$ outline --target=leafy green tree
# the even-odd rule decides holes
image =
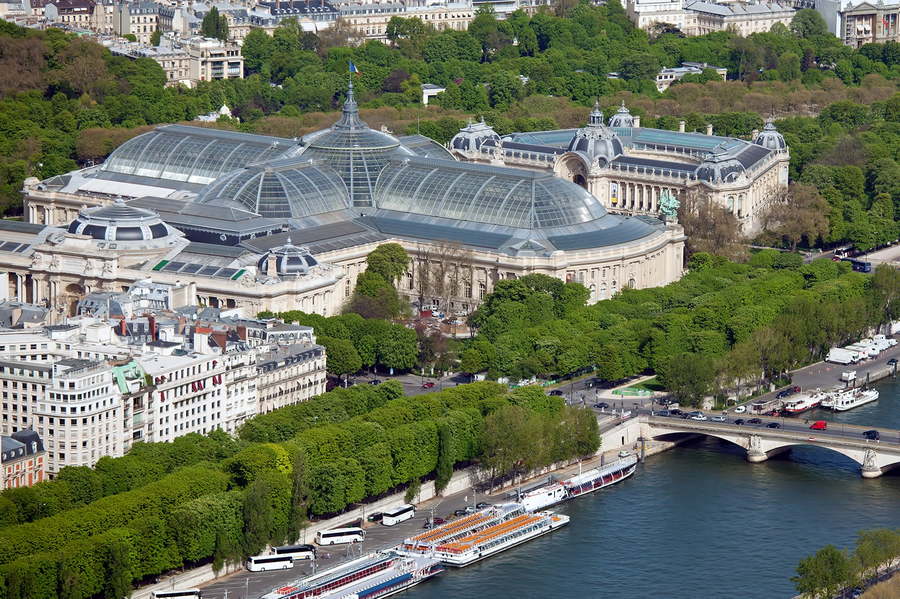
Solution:
[[[828,27],[824,19],[819,12],[813,9],[802,9],[797,11],[791,21],[790,30],[799,37],[807,39],[819,36],[824,36],[829,34]]]
[[[158,28],[151,34],[149,42],[151,46],[159,46],[162,34],[162,33]]]
[[[220,15],[217,6],[212,6],[204,17],[201,23],[201,35],[208,38],[218,39],[223,41],[228,39],[229,30],[227,20],[224,15]]]
[[[832,597],[842,590],[852,576],[852,564],[847,554],[832,545],[828,545],[811,556],[804,558],[797,567],[797,575],[791,579],[797,589],[803,596],[813,598],[821,596]]]
[[[243,544],[245,553],[251,555],[258,554],[271,540],[275,526],[275,516],[272,505],[271,498],[272,489],[265,478],[261,477],[252,482],[245,492],[243,504]]]
[[[349,340],[321,336],[317,338],[318,342],[326,347],[326,368],[329,373],[340,378],[346,378],[346,375],[352,374],[362,369],[362,361],[357,351],[353,345]]]
[[[400,245],[396,243],[389,243],[380,245],[366,257],[367,271],[381,275],[387,281],[394,285],[408,270],[410,262],[409,256],[405,249]]]
[[[435,486],[436,493],[440,493],[445,489],[453,474],[454,458],[450,427],[446,424],[442,424],[438,426],[438,464],[436,469]]]
[[[646,53],[636,53],[623,59],[619,71],[621,76],[627,80],[636,80],[640,79],[649,80],[654,80],[660,69],[660,64],[659,60],[654,54]]]
[[[309,509],[309,493],[308,468],[305,451],[301,450],[295,454],[292,472],[292,482],[291,509],[288,528],[289,542],[294,542],[299,536],[306,523]]]
[[[114,541],[108,546],[105,564],[105,581],[103,595],[106,599],[121,599],[130,597],[132,591],[131,582],[133,576],[130,549],[123,541]]]
[[[500,110],[505,110],[511,106],[515,101],[522,97],[524,90],[522,83],[517,76],[507,71],[498,71],[488,80],[488,95],[491,106]]]

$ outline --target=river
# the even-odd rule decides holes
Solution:
[[[829,543],[849,547],[861,528],[900,527],[900,469],[872,481],[860,478],[858,465],[841,455],[820,448],[801,447],[757,465],[746,463],[743,450],[719,441],[704,439],[648,459],[630,480],[559,507],[572,518],[568,527],[462,570],[452,570],[407,594],[410,599],[481,598],[629,598],[665,599],[786,598],[795,595],[790,579],[800,558]],[[882,394],[878,402],[839,414],[816,411],[803,417],[900,429],[900,381],[885,381],[876,386]]]

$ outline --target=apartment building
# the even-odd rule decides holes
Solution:
[[[44,15],[47,21],[51,23],[64,25],[71,28],[77,28],[90,29],[92,25],[94,9],[95,3],[91,0],[55,0],[54,2],[48,3],[44,6]]]
[[[149,45],[151,37],[155,31],[166,32],[172,30],[175,11],[173,7],[151,2],[120,2],[114,5],[112,20],[113,33],[120,36],[129,34],[134,35],[139,43]]]
[[[325,352],[323,347],[310,343],[299,343],[285,346],[276,346],[271,350],[258,355],[258,377],[257,381],[258,401],[257,409],[259,413],[266,413],[285,406],[306,401],[324,392],[326,387]]]
[[[8,436],[4,435],[0,438],[0,490],[11,488],[29,487],[44,480],[46,476],[46,452],[43,446],[43,441],[37,433],[29,428]]]

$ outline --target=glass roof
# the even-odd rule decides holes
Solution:
[[[309,145],[302,154],[304,158],[321,161],[335,170],[341,177],[350,193],[353,207],[370,207],[376,180],[392,155],[397,152],[413,155],[411,150],[401,147],[398,139],[388,134],[372,130],[359,117],[357,104],[354,100],[352,81],[348,89],[347,99],[344,104],[341,117],[331,128],[317,132],[305,137],[303,142]]]
[[[175,125],[161,127],[131,139],[116,149],[104,163],[101,170],[118,173],[193,183],[207,184],[224,174],[252,163],[279,158],[297,145],[293,140],[195,127]]]
[[[339,176],[327,166],[287,159],[240,169],[222,177],[206,189],[197,200],[198,203],[245,209],[265,217],[280,219],[301,218],[349,208],[347,190]]]
[[[600,202],[580,186],[547,173],[422,158],[409,158],[393,161],[387,166],[378,181],[375,198],[379,209],[528,229],[564,226],[587,222],[604,217],[606,213]]]

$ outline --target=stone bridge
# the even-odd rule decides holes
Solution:
[[[865,478],[876,478],[900,464],[900,431],[879,428],[880,442],[864,439],[862,432],[872,427],[832,424],[830,430],[809,430],[806,424],[795,419],[785,419],[784,428],[768,428],[763,425],[736,425],[726,422],[699,421],[642,414],[640,418],[641,424],[641,435],[646,439],[671,441],[687,435],[704,435],[724,440],[746,449],[748,461],[754,463],[762,462],[795,446],[808,446],[821,447],[841,454],[860,464],[861,475]],[[763,422],[768,422],[777,419],[768,419]]]

